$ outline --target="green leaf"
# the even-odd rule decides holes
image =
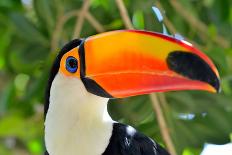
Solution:
[[[9,82],[5,87],[4,91],[2,93],[1,91],[0,98],[0,115],[2,115],[6,113],[8,108],[9,108],[9,105],[14,101],[15,89],[13,82]]]
[[[200,150],[192,148],[185,148],[182,154],[183,155],[198,155],[202,152]]]
[[[24,39],[28,42],[32,42],[30,43],[36,42],[40,43],[45,46],[47,45],[47,40],[42,34],[35,26],[32,22],[29,21],[26,17],[21,14],[15,13],[14,13],[10,16],[14,25],[15,30],[19,30],[17,31],[16,31],[19,36]]]
[[[55,24],[54,18],[52,14],[52,8],[50,6],[50,1],[46,0],[34,0],[33,3],[34,9],[35,7],[36,14],[37,14],[39,19],[45,24],[48,31],[49,32],[52,34],[53,29]]]
[[[144,21],[143,12],[141,11],[136,11],[133,15],[132,21],[135,28],[138,29],[144,29]]]
[[[232,143],[232,132],[230,135],[230,140]]]
[[[34,154],[38,155],[44,152],[44,149],[41,143],[41,140],[39,139],[40,140],[36,139],[34,140],[33,140],[28,143],[28,147],[31,153]]]
[[[12,35],[12,31],[11,27],[8,27],[2,30],[0,28],[0,34],[1,32],[0,39],[0,69],[2,69],[4,67],[5,63],[5,53],[7,53],[7,48],[9,47],[11,40]]]
[[[13,11],[11,10],[18,11],[22,10],[22,5],[20,0],[1,0],[0,3],[0,12],[2,12],[7,13]]]

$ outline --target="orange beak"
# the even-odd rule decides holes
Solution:
[[[171,91],[176,90],[204,90],[212,92],[218,92],[220,88],[219,75],[217,69],[209,58],[203,53],[194,47],[189,43],[185,41],[176,39],[162,34],[152,32],[133,30],[120,30],[100,34],[87,38],[82,44],[79,50],[79,53],[84,62],[81,66],[81,77],[86,87],[90,92],[100,96],[119,98],[155,92]],[[95,84],[94,89],[89,87],[94,86],[88,82]]]

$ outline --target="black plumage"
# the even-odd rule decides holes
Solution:
[[[151,139],[143,134],[138,132],[134,129],[132,130],[134,130],[133,134],[128,131],[128,127],[133,128],[127,125],[126,125],[119,123],[115,123],[114,122],[112,135],[110,139],[110,142],[104,153],[101,155],[169,155],[169,153],[157,143],[156,143]]]

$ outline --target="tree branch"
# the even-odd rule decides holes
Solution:
[[[85,15],[87,12],[90,5],[90,0],[84,0],[84,2],[82,6],[81,10],[78,17],[77,16],[76,25],[74,29],[73,38],[73,39],[81,37],[80,36],[81,30],[83,26]]]
[[[78,16],[79,12],[80,11],[72,11],[68,13],[59,17],[58,19],[59,19],[56,24],[56,26],[53,33],[51,41],[51,52],[53,52],[57,49],[61,33],[62,33],[62,30],[64,25],[71,17]]]
[[[59,17],[58,19],[59,19],[56,24],[56,26],[53,33],[51,41],[51,51],[53,52],[57,49],[59,40],[60,39],[60,35],[61,35],[64,24],[71,18],[76,16],[79,17],[80,12],[79,10],[75,11],[77,10],[73,11],[71,11],[62,16]],[[95,28],[97,32],[104,32],[105,30],[103,26],[92,16],[90,12],[86,12],[85,16],[89,23]]]
[[[105,30],[105,28],[92,16],[90,12],[86,12],[85,16],[86,18],[89,22],[96,30],[98,32],[104,32]]]
[[[171,155],[177,155],[175,148],[170,135],[165,119],[163,114],[162,109],[159,102],[158,98],[156,94],[151,94],[150,97],[152,102],[153,108],[153,109],[155,112],[158,123],[160,128],[161,134],[164,140]]]
[[[122,0],[115,0],[116,3],[119,9],[120,13],[120,14],[127,29],[134,29],[133,26],[133,24],[132,24],[127,11],[125,6]]]
[[[187,9],[183,8],[179,1],[174,0],[170,0],[170,2],[172,6],[177,12],[180,15],[193,27],[198,31],[200,32],[198,33],[197,33],[202,39],[207,40],[205,39],[209,38],[207,26],[201,21],[191,14]],[[230,44],[228,40],[218,34],[217,35],[215,38],[212,38],[213,41],[218,44],[222,47],[225,48],[229,48]]]

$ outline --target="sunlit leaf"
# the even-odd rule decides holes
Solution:
[[[143,12],[141,11],[136,11],[133,15],[132,21],[135,28],[138,29],[144,29],[144,21]]]

